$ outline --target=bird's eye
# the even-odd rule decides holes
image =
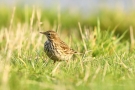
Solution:
[[[49,36],[52,34],[48,33]]]

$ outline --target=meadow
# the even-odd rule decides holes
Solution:
[[[135,54],[134,46],[135,48],[134,33],[135,22],[134,19],[134,13],[130,13],[126,14],[122,11],[119,10],[111,11],[105,9],[100,12],[84,18],[82,14],[78,12],[74,13],[70,12],[70,10],[67,10],[60,12],[54,9],[28,8],[24,8],[16,7],[10,8],[4,7],[0,9],[0,90],[134,90],[135,88],[135,57],[134,52]],[[65,42],[75,50],[83,54],[78,55],[74,55],[72,59],[68,62],[64,62],[64,61],[53,64],[53,61],[48,58],[44,53],[43,48],[46,37],[40,34],[39,32],[48,30],[50,29],[57,31],[61,38]]]

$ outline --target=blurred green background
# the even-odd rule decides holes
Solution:
[[[42,22],[43,29],[46,23],[49,26],[46,28],[51,29],[53,25],[54,26],[58,26],[56,25],[60,24],[60,29],[70,31],[78,28],[78,22],[80,22],[83,28],[94,28],[97,24],[97,19],[101,20],[100,21],[100,26],[102,30],[115,30],[115,32],[117,35],[121,35],[123,32],[127,31],[125,38],[125,39],[129,39],[129,28],[131,25],[134,29],[135,27],[135,20],[134,3],[135,1],[133,0],[119,0],[115,1],[107,0],[84,0],[86,1],[76,0],[72,1],[68,0],[69,1],[63,0],[58,0],[54,1],[50,0],[39,0],[41,1],[32,0],[26,1],[28,0],[15,0],[9,1],[11,0],[7,0],[3,1],[0,1],[1,4],[0,9],[0,28],[5,27],[9,27],[12,16],[14,6],[15,8],[15,13],[13,21],[13,25],[17,25],[19,23],[26,23],[30,24],[30,20],[32,16],[32,13],[34,9],[38,9],[38,10],[40,13],[41,19],[40,17],[40,22]],[[36,18],[35,16],[34,21],[35,25],[38,20],[37,16]]]

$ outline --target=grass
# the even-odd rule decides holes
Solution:
[[[134,47],[134,38],[133,40],[134,35],[131,33],[131,41],[126,39],[122,40],[127,32],[126,32],[119,36],[115,35],[115,31],[111,30],[105,30],[107,31],[101,29],[101,22],[98,18],[97,23],[94,29],[82,27],[81,21],[77,24],[79,25],[71,31],[68,32],[60,29],[57,30],[61,38],[76,51],[83,53],[82,55],[76,55],[68,62],[58,62],[55,64],[53,64],[53,61],[48,58],[45,54],[43,50],[43,44],[46,39],[45,37],[39,33],[40,29],[44,28],[44,26],[40,26],[40,17],[34,24],[34,20],[38,16],[31,14],[29,20],[31,21],[22,23],[23,22],[13,23],[16,18],[14,12],[13,11],[12,18],[8,21],[10,22],[9,26],[1,28],[0,33],[0,89],[3,90],[53,90],[51,89],[60,90],[117,90],[135,90],[134,82],[135,84],[135,63],[134,59],[135,57],[134,52],[135,54]],[[57,24],[55,25],[51,25],[49,26],[55,30],[57,29]],[[133,31],[131,26],[130,32]],[[44,25],[48,28],[47,24]],[[34,9],[33,12],[37,12]],[[38,13],[40,16],[39,12]]]

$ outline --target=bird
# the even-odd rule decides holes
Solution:
[[[73,55],[73,54],[78,53],[71,48],[64,42],[60,39],[59,35],[54,31],[52,30],[47,30],[49,31],[41,32],[39,32],[47,37],[47,41],[45,41],[44,46],[44,50],[46,54],[50,59],[54,61],[54,63],[57,61],[66,61],[70,60]]]

